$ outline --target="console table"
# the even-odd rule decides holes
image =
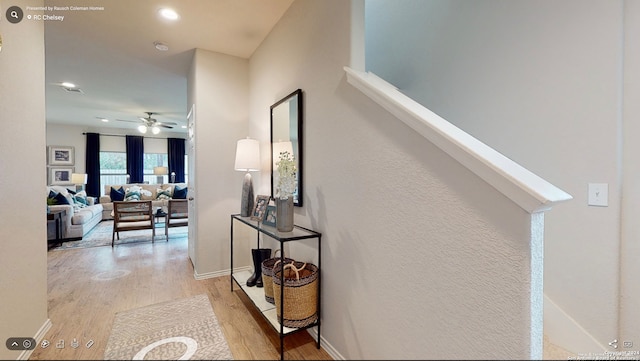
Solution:
[[[317,340],[316,345],[319,350],[321,335],[320,331],[321,317],[321,233],[302,227],[295,225],[292,232],[280,232],[274,227],[264,225],[248,217],[243,217],[238,214],[233,214],[231,217],[231,235],[230,239],[231,259],[231,275],[230,279],[231,285],[231,292],[234,292],[234,281],[239,285],[241,290],[250,298],[254,305],[273,328],[279,333],[280,339],[280,359],[284,361],[284,337],[291,334],[313,327],[317,327]],[[251,271],[245,271],[234,274],[233,270],[234,228],[234,220],[239,222],[256,230],[258,248],[260,248],[260,233],[268,236],[279,242],[280,246],[280,254],[283,255],[284,251],[283,247],[285,242],[296,241],[308,239],[317,239],[318,269],[319,273],[317,283],[318,290],[317,305],[317,321],[307,326],[299,328],[293,328],[285,327],[278,318],[275,306],[265,300],[263,288],[253,287],[246,286],[246,281],[251,275]],[[280,302],[280,311],[281,319],[284,314],[284,287],[280,287],[280,298],[283,302]],[[284,285],[284,272],[280,272],[281,285]]]

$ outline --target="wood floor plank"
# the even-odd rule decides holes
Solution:
[[[279,359],[279,336],[255,309],[250,301],[237,287],[231,293],[229,276],[200,280],[195,279],[192,265],[187,255],[187,238],[171,236],[169,243],[163,237],[157,237],[155,243],[120,244],[115,247],[99,247],[48,252],[48,299],[49,317],[53,325],[45,337],[52,344],[46,348],[36,347],[31,356],[30,360],[102,360],[116,312],[163,302],[203,294],[207,294],[235,359],[274,360]],[[314,360],[332,360],[327,352],[316,348],[315,340],[305,331],[285,337],[285,359]],[[61,339],[65,341],[65,348],[56,348]],[[79,343],[77,348],[70,347],[74,339]],[[87,348],[90,339],[94,344]]]

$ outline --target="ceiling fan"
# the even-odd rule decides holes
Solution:
[[[171,125],[178,125],[174,122],[160,122],[156,119],[151,116],[158,113],[149,112],[145,112],[147,115],[147,117],[140,117],[139,121],[116,119],[118,121],[128,122],[132,122],[136,123],[142,121],[143,124],[139,125],[137,129],[142,133],[146,133],[150,128],[153,134],[158,134],[160,131],[160,127],[171,129],[174,127]]]

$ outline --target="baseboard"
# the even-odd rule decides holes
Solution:
[[[331,344],[327,342],[325,338],[321,336],[320,340],[321,340],[320,344],[321,348],[325,350],[332,358],[334,360],[346,360]],[[314,340],[317,340],[317,327],[315,327],[307,329],[307,332],[311,335]]]
[[[595,354],[601,354],[607,351],[613,351],[601,344],[572,318],[566,313],[561,308],[544,294],[544,333],[552,343],[565,349],[577,355],[590,353]]]
[[[218,277],[230,275],[230,270],[225,270],[213,272],[209,272],[200,274],[196,271],[194,269],[194,278],[197,280],[201,280]],[[244,267],[234,268],[234,273],[248,270],[253,269],[248,266]]]
[[[49,331],[52,326],[51,320],[47,319],[34,336],[33,338],[35,339],[36,347],[38,347],[48,331]],[[31,355],[33,352],[33,350],[25,350],[20,353],[20,354],[17,359],[18,360],[29,360]]]

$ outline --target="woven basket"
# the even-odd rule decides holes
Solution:
[[[276,257],[276,254],[281,250],[277,248],[274,253],[274,257],[264,260],[261,265],[262,276],[263,286],[265,296],[265,300],[270,303],[274,304],[275,302],[273,295],[273,290],[272,279],[274,272],[274,267],[283,268],[281,263],[283,260],[285,264],[294,262],[294,260],[290,258],[283,257]]]
[[[309,263],[304,263],[299,267],[294,264],[286,264],[283,269],[276,269],[272,278],[273,282],[273,290],[278,319],[279,323],[282,318],[282,324],[287,327],[298,328],[307,326],[316,322],[318,318],[317,314],[318,292],[318,282],[319,270],[317,266]],[[281,307],[280,303],[281,289],[281,281],[280,277],[284,271],[284,314],[281,318]]]

